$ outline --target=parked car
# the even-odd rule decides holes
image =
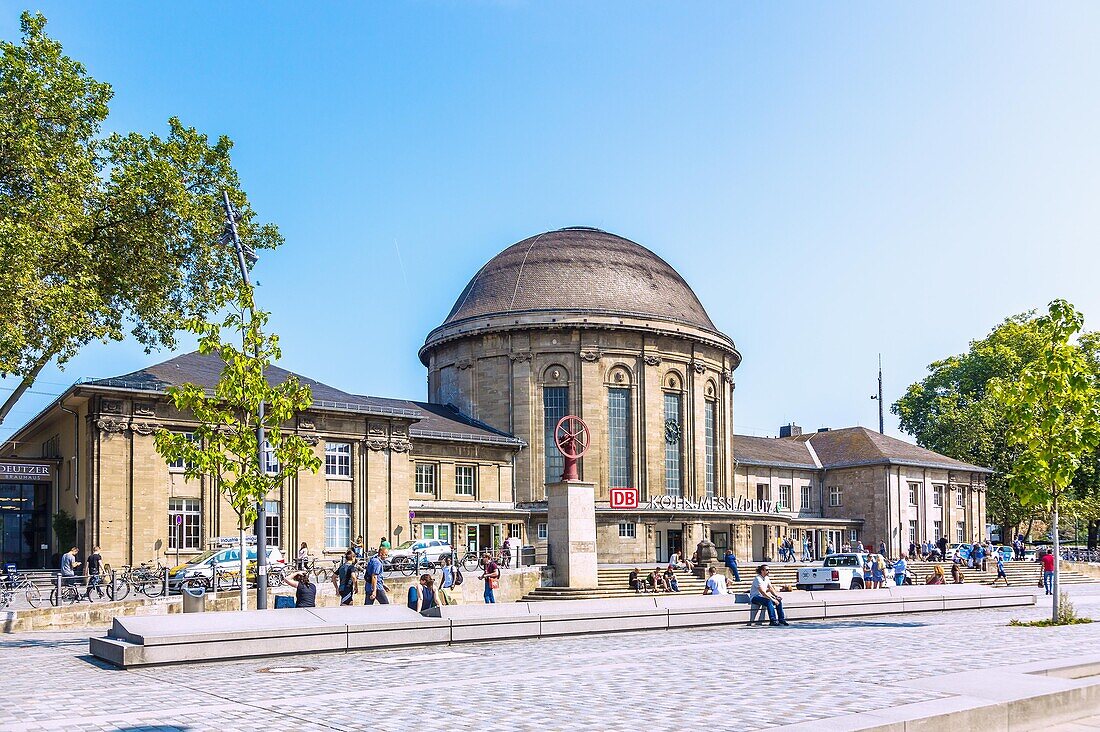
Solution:
[[[388,563],[392,566],[402,566],[414,561],[414,556],[419,557],[421,566],[429,566],[433,564],[439,564],[444,556],[451,555],[453,550],[449,543],[439,540],[409,540],[392,549],[388,556]]]
[[[864,553],[841,553],[827,556],[819,566],[810,566],[799,568],[797,576],[797,588],[801,590],[848,589],[861,589],[865,586],[863,568],[869,555]]]
[[[239,571],[240,553],[238,547],[216,548],[208,550],[186,562],[171,569],[169,575],[169,587],[176,590],[183,584],[193,585],[200,584],[209,589],[213,587],[215,567],[220,566],[223,571]],[[268,565],[285,564],[285,559],[278,547],[267,547]],[[246,560],[247,564],[254,564],[257,558],[256,545],[247,546]]]

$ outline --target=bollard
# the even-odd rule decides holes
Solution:
[[[62,577],[59,571],[56,577],[56,592],[55,596],[56,600],[53,604],[56,606],[60,606],[62,602]]]

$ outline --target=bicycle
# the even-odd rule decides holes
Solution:
[[[38,608],[42,602],[42,597],[40,589],[36,586],[27,574],[23,573],[12,573],[0,584],[0,588],[9,591],[14,598],[15,593],[23,592],[28,603],[33,608]]]
[[[50,604],[55,607],[63,603],[67,605],[72,605],[80,600],[80,592],[75,582],[70,581],[76,578],[63,578],[59,594],[59,589],[56,585],[52,588],[50,598]]]

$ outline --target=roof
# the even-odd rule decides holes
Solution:
[[[956,460],[927,449],[879,433],[864,427],[853,427],[812,433],[790,438],[783,438],[783,441],[809,443],[825,469],[877,464],[892,464],[986,473],[993,473],[990,469]]]
[[[401,417],[415,420],[409,434],[414,437],[463,440],[522,446],[523,441],[462,414],[454,406],[353,394],[273,365],[266,368],[265,375],[270,383],[280,383],[293,375],[303,384],[310,385],[315,407]],[[219,379],[224,364],[218,355],[190,352],[121,376],[87,381],[82,386],[121,389],[135,389],[161,392],[170,386],[192,383],[207,389],[213,389]]]
[[[601,230],[584,227],[571,227],[538,234],[512,245],[494,257],[477,272],[459,296],[443,325],[475,317],[536,311],[584,311],[636,315],[687,324],[709,331],[718,331],[688,283],[668,263],[646,248],[630,240]]]
[[[733,456],[739,464],[757,465],[818,470],[821,466],[815,463],[813,456],[805,443],[784,439],[755,437],[735,434],[733,438]]]

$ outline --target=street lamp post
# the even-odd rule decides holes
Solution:
[[[255,531],[257,547],[257,599],[256,606],[258,610],[267,609],[267,594],[266,515],[265,500],[258,500]],[[227,191],[223,189],[223,202],[227,219],[227,233],[231,238],[235,247],[242,280],[247,287],[251,288],[248,264],[256,261],[255,253],[250,249],[246,250],[239,237],[236,225],[238,216],[229,199]],[[265,406],[262,400],[258,407],[257,428],[257,462],[260,473],[265,475],[266,467],[264,457],[265,430],[263,424],[265,413]],[[245,558],[247,553],[242,529],[240,552],[242,559],[241,584],[242,609],[245,608],[246,590]],[[249,312],[248,317],[250,321],[253,313]]]

